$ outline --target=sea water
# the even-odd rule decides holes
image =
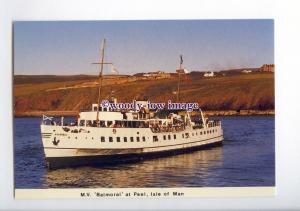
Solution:
[[[15,118],[14,127],[14,160],[15,188],[94,188],[109,187],[113,188],[156,187],[230,187],[253,186],[275,186],[275,139],[274,116],[244,116],[242,117],[213,117],[213,119],[221,119],[224,132],[224,141],[223,146],[197,151],[191,153],[178,155],[126,164],[101,167],[90,167],[86,166],[74,168],[67,168],[55,170],[48,170],[46,166],[40,132],[40,128],[41,118]]]

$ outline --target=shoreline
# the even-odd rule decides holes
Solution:
[[[263,116],[265,115],[270,116],[274,116],[276,111],[272,110],[242,110],[238,111],[234,110],[221,110],[219,111],[203,111],[204,114],[208,116]],[[42,115],[57,117],[64,116],[69,117],[73,117],[78,115],[78,111],[28,111],[24,112],[16,112],[14,113],[14,117],[42,117]]]

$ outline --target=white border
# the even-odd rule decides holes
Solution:
[[[300,78],[299,61],[299,20],[299,6],[297,1],[245,0],[228,0],[224,1],[208,0],[195,1],[187,0],[124,0],[96,1],[80,0],[76,1],[62,0],[58,1],[48,0],[29,0],[25,1],[19,0],[0,0],[0,69],[1,73],[0,94],[0,115],[0,209],[10,210],[21,209],[35,210],[50,209],[75,209],[83,210],[116,209],[218,209],[280,209],[284,210],[291,209],[300,209],[299,191],[300,187],[300,174],[299,167],[300,156],[299,121]],[[275,81],[276,87],[276,179],[277,193],[275,197],[269,198],[258,197],[236,198],[201,198],[176,200],[172,199],[164,199],[150,200],[146,199],[132,200],[100,200],[13,200],[13,165],[12,98],[12,21],[17,20],[93,20],[122,19],[216,19],[222,19],[247,18],[275,18],[275,53],[276,75]]]

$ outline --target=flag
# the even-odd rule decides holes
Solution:
[[[43,121],[50,120],[50,122],[53,118],[54,117],[49,117],[43,114],[42,118],[43,116]]]
[[[183,64],[183,55],[180,55],[180,64]]]
[[[111,70],[112,74],[117,74],[115,75],[119,74],[119,73],[116,68],[112,65],[112,69]]]

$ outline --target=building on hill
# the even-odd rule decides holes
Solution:
[[[151,72],[145,73],[144,72],[143,77],[152,78],[158,79],[165,78],[169,78],[171,77],[170,73],[168,73],[161,71],[157,71],[155,72]]]
[[[245,70],[247,69],[240,71],[243,73],[251,73],[253,71],[249,70]]]
[[[205,72],[203,76],[206,77],[214,77],[215,76],[214,72],[210,71],[209,72]]]
[[[275,68],[275,65],[273,64],[265,64],[261,66],[260,69],[261,71],[266,72],[274,72]]]
[[[180,68],[182,69],[178,69],[177,68],[176,73],[181,74],[189,74],[190,73],[189,70],[188,70],[184,68]]]

